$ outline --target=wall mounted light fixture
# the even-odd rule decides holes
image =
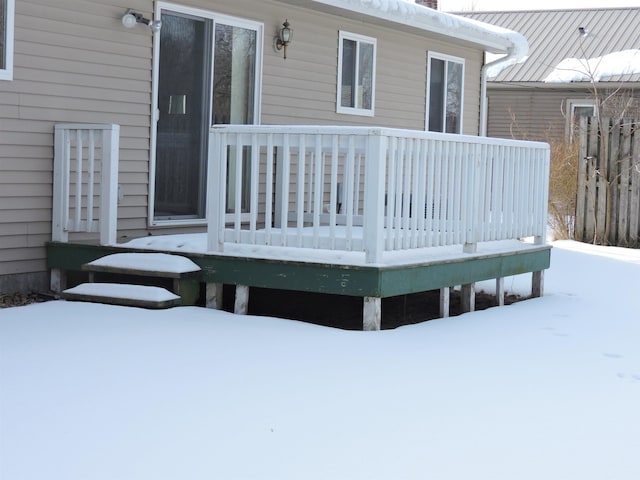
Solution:
[[[162,23],[159,19],[154,21],[146,18],[140,13],[135,12],[130,9],[128,9],[125,13],[122,18],[122,24],[127,28],[133,28],[136,24],[140,23],[146,25],[151,29],[154,34],[160,31]]]
[[[292,39],[293,35],[293,29],[291,29],[287,18],[278,32],[278,36],[276,38],[275,46],[277,51],[283,50],[284,58],[285,60],[287,57],[287,48]]]

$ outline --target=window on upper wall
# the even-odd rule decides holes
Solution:
[[[590,117],[596,115],[597,112],[595,100],[589,99],[582,99],[578,100],[570,99],[567,102],[567,110],[569,114],[567,117],[566,133],[570,142],[573,142],[574,136],[578,135],[579,123],[581,117]]]
[[[370,116],[374,116],[375,82],[376,45],[376,39],[346,32],[339,32],[339,52],[337,98],[337,112],[341,113]]]
[[[0,80],[13,80],[13,40],[14,24],[14,0],[0,0]]]
[[[462,133],[462,120],[464,85],[464,59],[435,53],[429,53],[427,59],[427,85],[426,130],[431,131],[449,133]]]

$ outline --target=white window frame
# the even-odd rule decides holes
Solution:
[[[155,11],[155,19],[161,18],[161,10],[167,10],[212,20],[214,24],[218,23],[256,30],[256,64],[254,89],[255,93],[254,106],[254,124],[259,125],[261,121],[261,107],[263,64],[264,25],[263,23],[206,10],[168,2],[156,2]],[[148,221],[148,225],[152,227],[173,226],[198,226],[207,224],[208,212],[205,212],[205,218],[197,219],[176,219],[168,220],[155,218],[155,187],[157,131],[154,126],[151,130],[150,164],[149,172]],[[160,35],[154,35],[153,43],[152,106],[152,126],[156,125],[159,117],[158,100]],[[210,78],[213,78],[214,61],[211,64]],[[210,87],[210,98],[213,91],[213,83]],[[248,214],[243,214],[243,220],[248,219]],[[227,214],[228,219],[234,214]],[[210,194],[207,190],[206,195]]]
[[[566,117],[566,134],[570,142],[573,142],[574,136],[574,126],[576,125],[575,112],[576,108],[584,107],[588,107],[593,108],[594,115],[597,115],[598,110],[597,105],[595,99],[567,99],[566,102],[568,115]]]
[[[443,129],[446,129],[446,115],[447,75],[448,70],[447,63],[452,62],[461,64],[462,68],[462,82],[460,100],[460,114],[457,134],[462,134],[463,132],[465,80],[465,59],[460,57],[453,56],[436,52],[428,52],[427,57],[427,69],[426,92],[425,125],[425,130],[429,132],[429,117],[431,100],[430,96],[431,74],[431,63],[432,59],[436,59],[445,61],[445,75],[444,82],[445,88],[444,95],[445,95],[442,121]]]
[[[377,43],[376,38],[348,32],[340,31],[339,36],[338,63],[337,93],[336,102],[336,112],[342,114],[347,114],[373,117],[375,109],[376,71]],[[344,40],[348,40],[355,41],[357,46],[356,53],[356,58],[360,57],[358,54],[361,43],[373,44],[372,84],[371,87],[371,108],[367,109],[354,107],[345,107],[341,105],[342,93],[343,47]],[[359,70],[359,63],[357,60],[355,78],[358,78]]]
[[[3,68],[0,68],[0,80],[13,80],[13,68],[14,46],[14,27],[15,5],[15,0],[0,0],[5,4],[6,14],[4,29],[4,52],[5,64]]]

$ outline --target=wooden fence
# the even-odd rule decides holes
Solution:
[[[575,236],[577,240],[590,243],[639,248],[640,226],[640,120],[604,118],[602,130],[598,128],[597,117],[585,118],[580,123],[577,201],[576,210],[576,229]]]

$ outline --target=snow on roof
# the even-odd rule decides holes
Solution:
[[[426,31],[453,37],[479,45],[494,53],[511,53],[515,52],[524,56],[528,50],[528,43],[524,36],[516,32],[500,27],[442,12],[420,5],[408,0],[309,0],[314,4],[337,8],[415,28]],[[294,0],[284,0],[292,3]]]
[[[516,30],[526,37],[530,46],[527,60],[503,71],[494,80],[504,84],[513,82],[522,83],[544,82],[554,68],[567,58],[595,58],[616,52],[640,48],[638,33],[640,29],[640,7],[629,8],[612,8],[557,10],[483,12],[460,12],[462,16]],[[600,81],[615,82],[640,82],[640,73],[621,76],[602,76]],[[566,78],[570,76],[568,70],[561,75]],[[583,85],[588,84],[583,77]],[[549,86],[557,84],[550,81]],[[580,33],[581,26],[585,33]]]
[[[634,49],[615,52],[601,56],[587,59],[581,58],[568,58],[561,61],[544,80],[545,83],[562,83],[586,81],[592,81],[597,82],[606,77],[625,75],[640,74],[640,50]]]

